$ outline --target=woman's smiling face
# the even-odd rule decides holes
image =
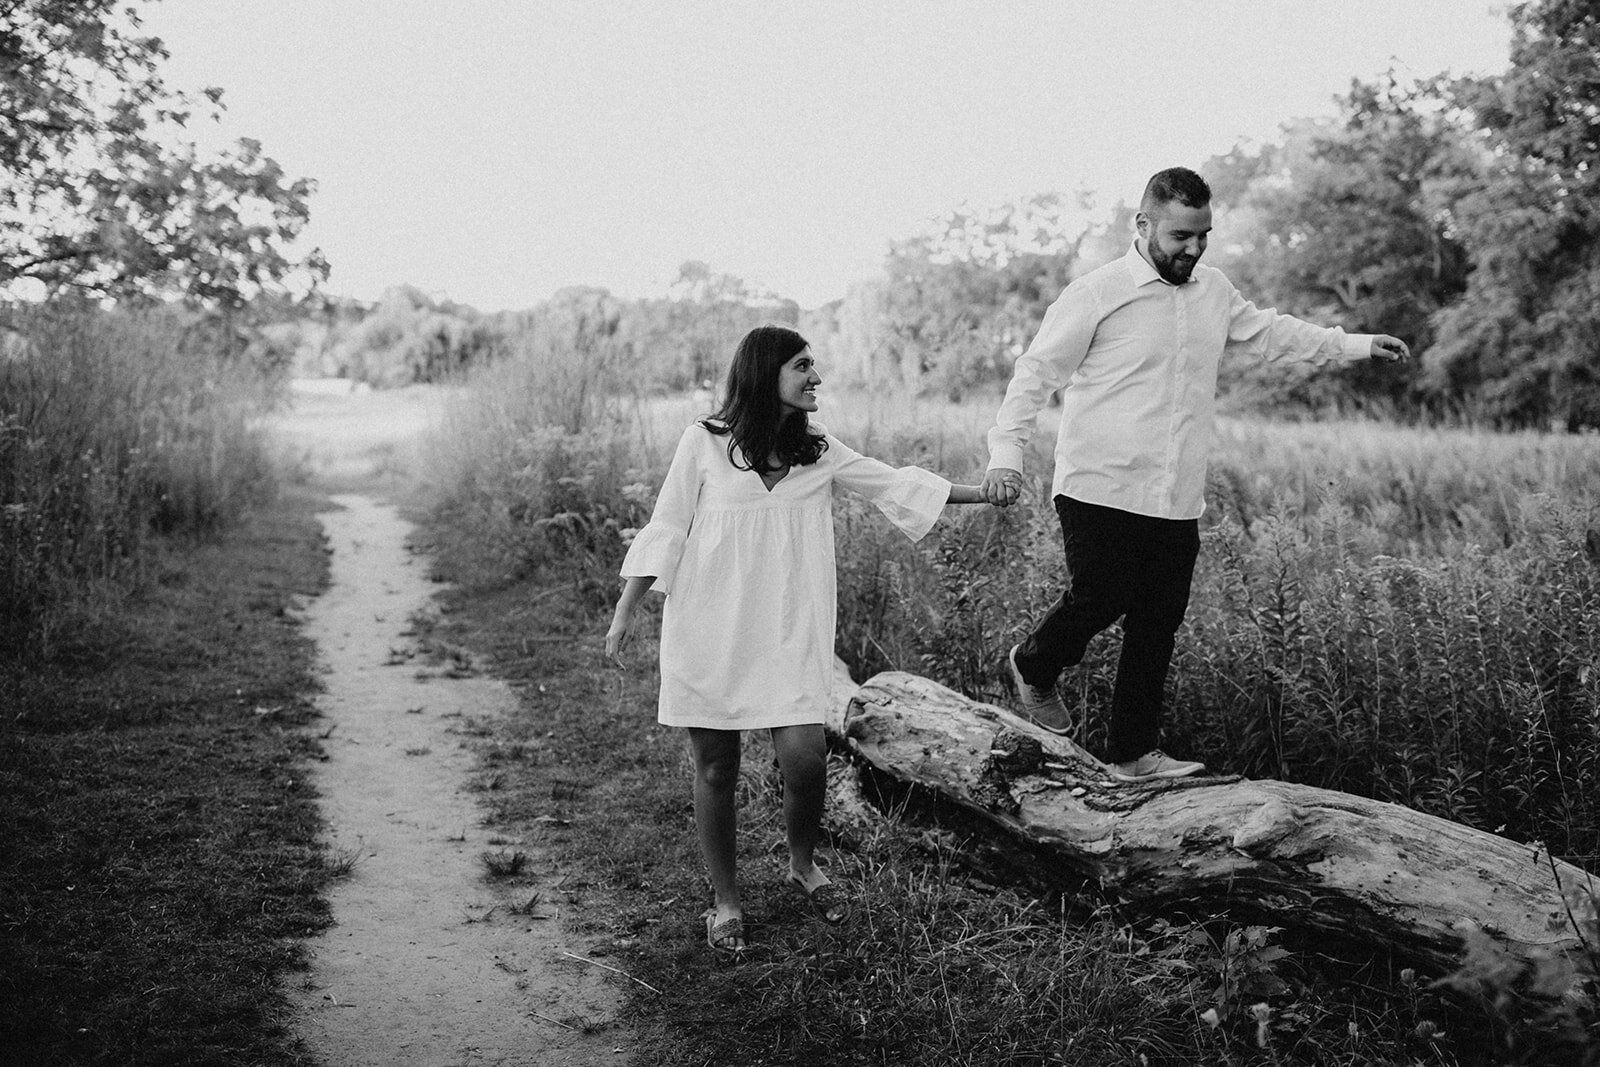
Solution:
[[[807,347],[794,356],[780,368],[778,376],[778,396],[786,414],[793,411],[813,412],[819,410],[814,390],[821,382],[811,350]]]

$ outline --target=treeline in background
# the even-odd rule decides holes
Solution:
[[[1504,428],[1600,429],[1600,114],[1594,17],[1585,4],[1549,2],[1517,6],[1510,67],[1497,77],[1357,80],[1332,118],[1288,122],[1278,141],[1194,162],[1214,186],[1217,219],[1208,259],[1259,304],[1355,332],[1388,332],[1407,338],[1419,359],[1402,374],[1359,367],[1321,371],[1228,365],[1221,387],[1234,409],[1288,414],[1362,412],[1411,421],[1449,421]],[[669,392],[713,385],[741,332],[762,320],[788,321],[806,334],[839,384],[900,386],[953,398],[998,387],[1066,282],[1127,251],[1137,188],[1108,205],[1087,194],[1042,193],[1016,202],[959,210],[890,245],[879,277],[854,282],[840,299],[810,310],[697,262],[687,262],[667,299],[621,299],[599,288],[575,288],[524,312],[484,314],[401,287],[372,307],[337,301],[272,333],[303,372],[346,375],[382,384],[428,380],[506,352],[601,344],[618,347],[646,391]]]

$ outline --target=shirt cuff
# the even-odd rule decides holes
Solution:
[[[1343,340],[1341,355],[1345,361],[1354,362],[1370,358],[1374,339],[1378,335],[1362,334],[1346,334]]]
[[[990,458],[987,469],[992,470],[999,468],[1011,469],[1022,472],[1024,463],[1024,448],[1008,442],[990,444]]]

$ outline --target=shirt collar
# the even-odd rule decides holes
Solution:
[[[1162,278],[1155,268],[1139,250],[1137,238],[1135,238],[1124,258],[1128,266],[1128,271],[1137,289],[1153,282],[1173,287],[1171,283]]]

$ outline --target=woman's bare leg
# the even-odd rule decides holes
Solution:
[[[822,725],[806,725],[773,728],[770,732],[783,783],[783,812],[792,873],[810,889],[827,880],[815,866],[815,849],[821,834],[821,822],[826,791],[826,746]]]
[[[737,879],[737,826],[736,789],[740,770],[741,738],[740,732],[699,728],[688,728],[694,771],[693,795],[697,833],[702,854],[712,885],[717,913],[715,922],[742,915]]]

